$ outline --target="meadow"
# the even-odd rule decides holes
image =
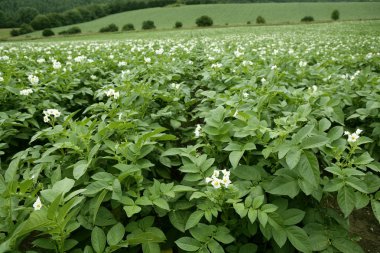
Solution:
[[[172,6],[167,7],[146,9],[126,12],[112,15],[92,21],[75,25],[79,27],[83,33],[93,33],[98,32],[101,28],[113,23],[121,29],[123,25],[130,23],[134,24],[136,30],[141,30],[141,23],[146,20],[152,20],[158,29],[172,29],[176,21],[182,22],[184,28],[195,28],[195,19],[202,15],[207,15],[213,18],[214,26],[227,26],[246,25],[248,21],[255,25],[257,16],[262,15],[265,19],[267,24],[299,23],[304,16],[313,16],[316,21],[331,21],[331,12],[337,8],[340,12],[340,20],[357,20],[380,19],[380,2],[339,2],[337,3],[266,3],[244,4],[216,4],[202,5],[180,6],[176,7]],[[73,26],[73,25],[52,29],[56,34]],[[41,37],[41,32],[36,32],[28,35],[32,37]]]
[[[0,252],[68,252],[77,253],[130,252],[158,253],[163,252],[237,253],[274,252],[330,252],[357,253],[364,252],[361,246],[371,237],[376,246],[380,219],[380,122],[380,66],[379,21],[368,21],[305,25],[227,28],[173,31],[135,32],[128,38],[122,33],[112,35],[115,40],[90,40],[60,41],[1,43],[0,51]],[[354,234],[349,217],[361,210],[369,210],[375,220],[368,229],[374,235]]]

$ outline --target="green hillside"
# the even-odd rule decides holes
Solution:
[[[199,5],[172,7],[156,8],[133,11],[120,13],[77,25],[82,29],[82,32],[97,32],[101,28],[113,22],[120,27],[127,23],[133,23],[136,29],[141,29],[141,23],[145,20],[153,20],[158,29],[165,29],[172,28],[176,21],[181,21],[185,28],[195,27],[195,19],[201,15],[208,15],[213,18],[215,25],[237,25],[246,24],[248,20],[254,23],[257,16],[260,15],[264,17],[267,23],[299,22],[301,18],[307,15],[313,16],[316,21],[330,20],[331,12],[335,9],[340,10],[340,20],[376,19],[380,19],[380,2],[371,3],[367,2],[359,3],[353,3],[343,2],[341,3],[267,3],[245,4],[221,4]],[[69,27],[61,27],[53,29],[56,33]]]

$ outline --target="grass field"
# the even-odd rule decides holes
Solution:
[[[340,20],[380,19],[380,2],[368,3],[341,3],[270,3],[248,4],[229,4],[201,5],[159,8],[146,9],[121,13],[112,15],[89,22],[78,24],[83,33],[89,33],[98,32],[100,28],[106,26],[113,22],[121,28],[124,24],[133,23],[136,29],[140,30],[143,20],[152,20],[155,22],[157,29],[171,29],[176,21],[182,21],[184,28],[191,28],[195,26],[195,19],[202,15],[208,15],[212,17],[216,26],[224,26],[227,24],[230,26],[243,25],[250,21],[253,25],[257,16],[259,15],[263,16],[268,24],[289,23],[295,23],[299,22],[301,18],[307,15],[313,16],[316,21],[329,21],[331,13],[334,9],[340,10]],[[66,29],[71,26],[53,28],[55,33]],[[29,35],[33,37],[40,36],[42,32],[36,32]]]
[[[0,40],[5,38],[9,37],[9,32],[10,34],[11,29],[0,29]]]

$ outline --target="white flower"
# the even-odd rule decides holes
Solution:
[[[123,61],[118,63],[118,67],[126,66],[127,64],[127,63]]]
[[[241,51],[236,50],[235,52],[234,50],[234,54],[236,58],[238,58],[243,55],[245,54],[240,52]]]
[[[20,95],[28,96],[29,94],[33,93],[33,90],[29,88],[30,89],[24,89],[20,91]]]
[[[151,58],[147,57],[144,57],[145,64],[146,63],[151,63]]]
[[[250,66],[254,64],[250,61],[244,60],[242,63],[243,66]]]
[[[43,111],[44,116],[43,119],[45,123],[48,123],[50,120],[49,116],[53,116],[55,118],[59,117],[62,114],[56,109],[48,109]]]
[[[39,82],[39,78],[36,76],[32,75],[28,75],[28,79],[31,84],[34,85],[38,84]]]
[[[97,78],[95,75],[91,75],[90,77],[92,80],[96,80]]]
[[[161,48],[160,49],[155,51],[156,54],[159,55],[163,54],[164,50],[165,49]]]
[[[300,61],[299,64],[300,67],[304,67],[307,66],[307,62],[303,61]]]
[[[50,121],[48,114],[47,116],[46,114],[43,118],[44,122],[47,123]]]
[[[218,69],[222,67],[223,65],[220,63],[214,63],[216,64],[212,64],[211,67],[212,68]]]
[[[121,112],[120,114],[119,112],[118,119],[121,120],[123,113]]]
[[[242,93],[242,94],[244,98],[247,98],[249,95],[249,93],[245,92]]]
[[[39,58],[38,60],[37,58],[37,63],[41,64],[45,62],[45,59],[43,58]]]
[[[233,117],[237,118],[238,114],[238,112],[240,111],[236,110],[233,116]]]
[[[113,96],[115,100],[116,99],[119,98],[119,94],[120,96],[119,92],[115,92],[115,90],[113,89],[109,89],[109,90],[105,92],[107,97],[109,97]]]
[[[348,142],[352,143],[357,141],[357,140],[359,137],[359,135],[355,133],[353,133],[349,135],[348,138]]]
[[[276,70],[277,68],[277,66],[276,65],[272,65],[271,68],[271,70]]]
[[[197,138],[200,137],[201,133],[201,128],[200,124],[197,124],[197,126],[194,132],[196,138],[197,136]]]
[[[179,90],[178,89],[180,88],[180,84],[174,83],[172,83],[170,84],[171,88]]]
[[[3,82],[4,80],[4,79],[1,75],[0,77],[0,82]]]
[[[223,169],[222,172],[224,177],[229,177],[230,175],[230,171],[228,171],[225,169]]]
[[[62,65],[61,64],[59,61],[53,61],[53,68],[56,69],[60,69]]]
[[[348,131],[344,131],[344,135],[350,135],[350,132]]]
[[[208,177],[205,179],[206,183],[210,183],[213,179],[214,178]]]
[[[217,178],[213,178],[212,182],[211,183],[214,188],[217,189],[221,187],[221,183],[222,181],[221,180]]]
[[[317,92],[318,87],[315,85],[314,86],[313,84],[312,89],[314,93]]]
[[[261,78],[261,83],[265,83],[266,81],[266,79],[265,78]]]
[[[364,130],[358,129],[354,132],[358,135],[360,135],[363,131]]]
[[[35,211],[40,210],[42,207],[43,206],[41,201],[39,196],[35,202],[34,201],[33,207]]]
[[[223,185],[227,188],[228,188],[228,187],[231,183],[230,178],[229,180],[229,175],[227,176],[223,176],[222,180],[221,181]]]
[[[218,178],[220,174],[220,171],[218,170],[214,170],[212,177],[214,178]]]

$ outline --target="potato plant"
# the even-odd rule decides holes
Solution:
[[[126,41],[0,44],[0,252],[70,252],[74,253],[129,252],[157,253],[171,248],[173,252],[228,253],[279,252],[363,252],[350,230],[349,217],[354,210],[370,207],[380,221],[380,165],[379,160],[380,140],[380,58],[378,37],[370,34],[345,33],[334,30],[314,30],[308,27],[304,33],[277,33],[259,36],[248,34],[227,37],[177,38],[157,40],[130,40]]]

